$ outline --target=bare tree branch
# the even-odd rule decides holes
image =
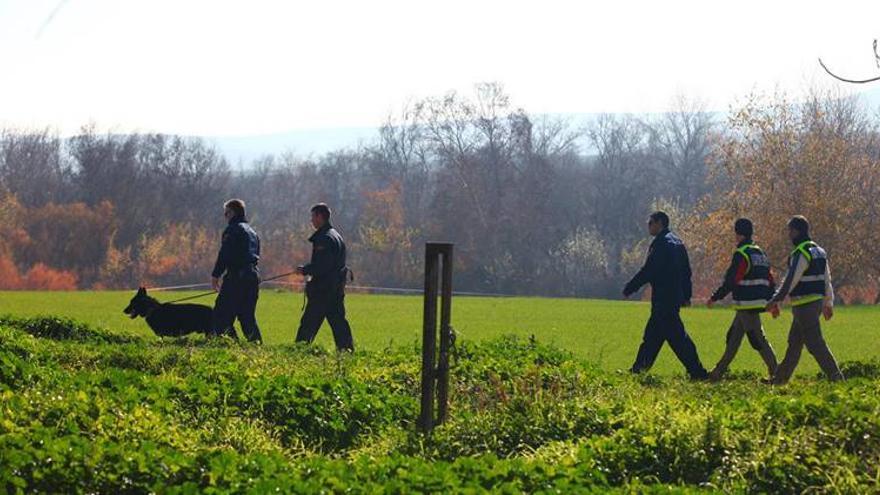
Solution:
[[[827,67],[819,57],[818,61],[822,68],[830,75],[836,79],[844,82],[857,84],[861,84],[873,82],[880,81],[880,76],[868,79],[860,80],[855,80],[844,78],[835,74],[827,68]],[[876,40],[875,42],[875,57],[876,55]],[[878,57],[878,64],[880,64],[880,57]]]
[[[875,61],[877,65],[878,68],[880,68],[880,53],[878,53],[878,40],[874,38],[873,44],[873,48],[875,57]]]
[[[61,0],[56,6],[50,13],[45,20],[38,30],[35,35],[35,40],[39,40],[42,36],[46,29],[52,22],[58,13],[62,8],[69,0]]]

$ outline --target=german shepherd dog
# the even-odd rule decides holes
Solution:
[[[164,304],[152,297],[148,296],[145,287],[140,287],[137,292],[123,312],[134,319],[140,316],[145,318],[147,323],[157,336],[164,337],[178,337],[193,333],[201,333],[207,335],[213,335],[212,327],[213,311],[211,307],[197,304]]]

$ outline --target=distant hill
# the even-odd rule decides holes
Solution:
[[[210,136],[205,138],[217,147],[234,166],[242,165],[248,166],[256,159],[269,154],[275,155],[287,152],[292,152],[300,156],[318,155],[345,148],[352,148],[376,139],[378,135],[378,128],[366,127],[350,127],[345,128],[307,129],[272,134],[245,136]]]
[[[880,107],[880,83],[875,83],[873,88],[862,93],[861,94],[862,96],[868,104],[870,106],[876,109]]]

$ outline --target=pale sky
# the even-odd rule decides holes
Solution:
[[[834,86],[815,61],[820,55],[834,70],[855,77],[880,75],[871,52],[871,40],[880,37],[880,1],[580,1],[353,1],[29,0],[0,0],[0,125],[54,126],[66,134],[91,121],[102,129],[153,131],[205,135],[246,135],[321,128],[375,126],[406,101],[455,89],[466,91],[479,81],[503,82],[515,105],[535,113],[645,112],[666,110],[677,93],[699,97],[712,109],[723,110],[750,91],[802,90],[815,81]],[[880,83],[870,87],[847,87],[851,90],[880,89]]]

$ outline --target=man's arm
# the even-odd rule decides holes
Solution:
[[[322,278],[330,274],[334,269],[334,261],[335,255],[333,242],[327,237],[316,238],[310,263],[307,264],[302,267],[302,274],[309,275],[315,278]]]
[[[626,285],[623,292],[624,296],[627,297],[636,292],[644,285],[652,281],[659,266],[661,255],[660,250],[663,248],[659,245],[650,250],[643,266],[636,274]]]
[[[828,308],[833,308],[834,304],[834,291],[832,283],[831,275],[830,264],[826,262],[825,279],[825,291],[824,306]]]
[[[231,248],[233,234],[231,227],[227,227],[224,231],[222,235],[221,247],[219,251],[211,274],[214,279],[220,278],[224,273],[228,267],[232,246]]]
[[[823,304],[822,313],[826,321],[831,319],[834,314],[833,306],[834,300],[834,295],[831,277],[830,265],[826,260],[825,281],[825,296]]]
[[[738,253],[735,253],[727,270],[721,285],[715,290],[710,299],[714,302],[722,299],[727,296],[744,277],[747,270],[747,263],[744,257]]]
[[[682,275],[682,286],[684,301],[682,301],[685,305],[689,304],[692,298],[692,272],[686,247],[682,243],[681,247],[681,254],[683,258]]]
[[[231,225],[226,228],[224,232],[220,250],[211,276],[218,279],[226,271],[232,268],[239,268],[243,261],[247,258],[248,246],[248,235],[240,225]]]
[[[798,252],[795,257],[781,286],[776,292],[770,302],[770,304],[777,304],[783,300],[789,294],[790,290],[798,284],[805,271],[807,270],[809,263],[802,253]]]

